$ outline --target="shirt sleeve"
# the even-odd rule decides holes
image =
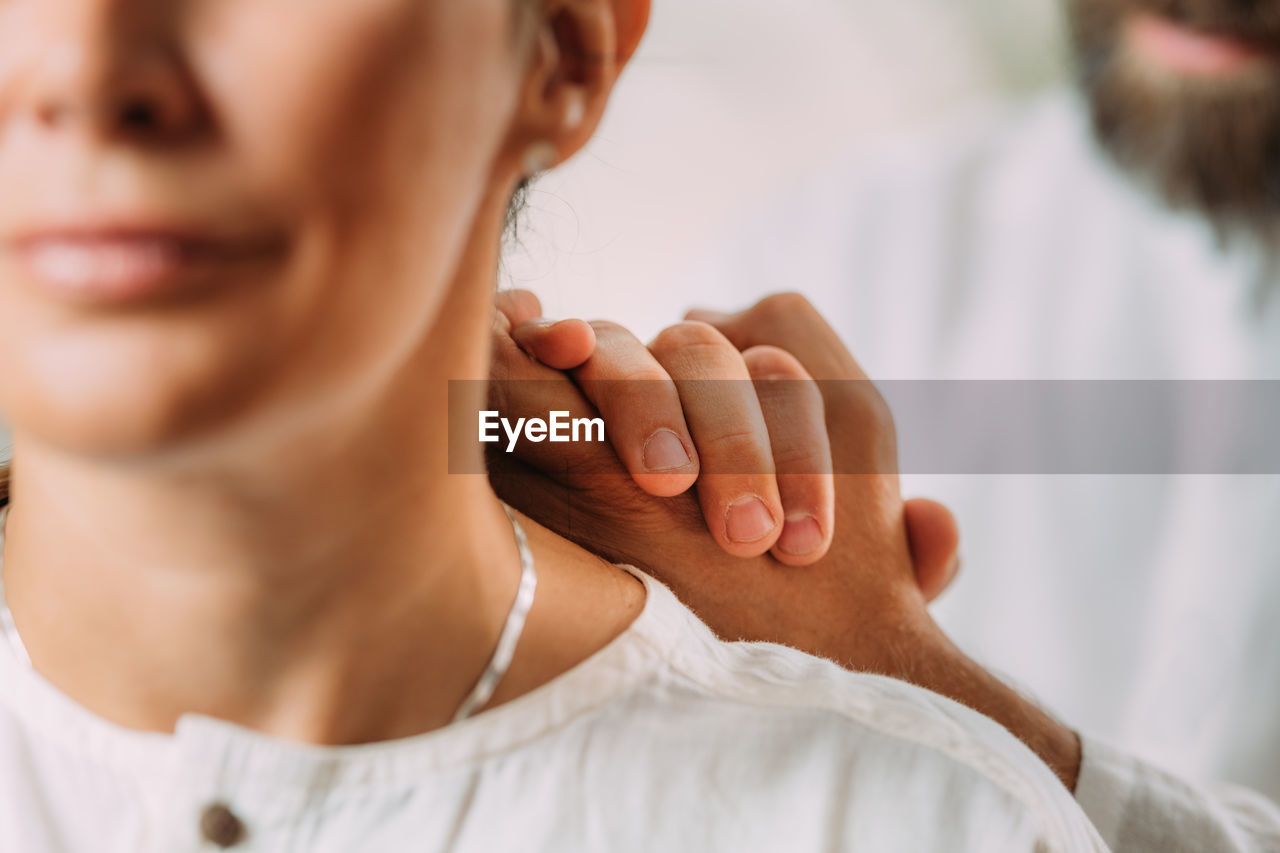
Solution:
[[[1076,790],[1077,801],[1114,853],[1277,853],[1280,849],[1280,808],[1261,795],[1239,787],[1221,785],[1199,786],[1086,736],[1083,740],[1082,764]]]

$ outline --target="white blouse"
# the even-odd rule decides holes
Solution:
[[[0,642],[0,852],[19,853],[165,853],[225,849],[258,853],[355,853],[359,851],[780,851],[1087,851],[1107,849],[1082,811],[1044,764],[999,725],[949,700],[888,678],[854,674],[781,645],[722,643],[660,583],[634,570],[647,588],[647,603],[637,620],[611,644],[574,669],[521,698],[444,729],[396,741],[349,747],[319,747],[287,742],[209,717],[186,715],[172,734],[133,732],[107,722],[72,702]]]

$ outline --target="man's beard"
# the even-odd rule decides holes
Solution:
[[[1068,0],[1080,78],[1089,99],[1096,134],[1118,163],[1151,185],[1171,206],[1198,210],[1220,226],[1243,225],[1270,230],[1280,215],[1280,66],[1263,61],[1232,76],[1196,77],[1156,67],[1123,44],[1124,25],[1133,12],[1150,11],[1196,29],[1280,45],[1280,3],[1233,0]]]

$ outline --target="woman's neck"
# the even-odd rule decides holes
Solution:
[[[287,738],[316,743],[359,743],[409,735],[447,724],[491,655],[519,582],[519,559],[510,524],[482,475],[449,475],[447,432],[448,376],[471,376],[484,362],[485,341],[442,370],[441,352],[459,352],[455,324],[434,337],[437,344],[396,381],[358,414],[337,414],[214,466],[175,469],[85,460],[16,436],[14,492],[3,554],[7,601],[37,671],[98,715],[130,728],[170,732],[183,713],[204,713]],[[642,591],[585,553],[535,528],[531,537],[543,582],[509,681],[531,688],[585,657],[621,631],[638,612]],[[543,629],[568,613],[583,627],[574,637]],[[508,685],[496,700],[513,697]]]

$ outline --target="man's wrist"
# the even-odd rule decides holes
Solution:
[[[1037,703],[1023,695],[966,655],[948,638],[926,613],[923,623],[916,621],[913,627],[903,629],[902,643],[894,644],[900,649],[910,649],[909,653],[893,660],[858,664],[844,663],[851,668],[876,671],[929,690],[966,706],[1000,724],[1032,750],[1073,793],[1079,777],[1082,758],[1082,745],[1078,735]]]
[[[1070,791],[1074,792],[1079,777],[1082,758],[1082,746],[1078,734],[1036,703],[1023,695],[952,646],[945,656],[945,665],[931,670],[930,683],[921,685],[969,707],[1001,724],[1046,763]]]

